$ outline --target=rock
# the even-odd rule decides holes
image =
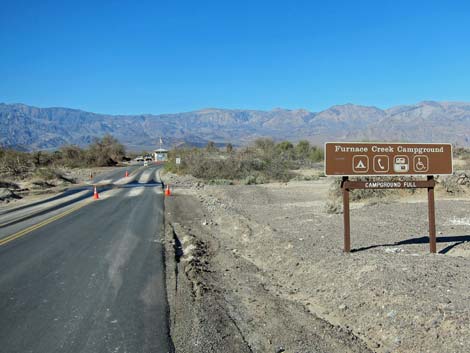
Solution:
[[[280,353],[285,352],[285,348],[281,346],[279,347],[277,347],[275,351],[276,353]]]
[[[7,202],[13,199],[20,199],[21,197],[17,195],[13,192],[10,190],[6,188],[0,188],[0,201],[5,201]]]
[[[399,253],[403,251],[404,250],[398,247],[394,247],[396,248],[386,248],[383,250],[387,253]]]

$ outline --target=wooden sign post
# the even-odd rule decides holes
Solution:
[[[433,174],[453,174],[452,159],[452,146],[448,144],[402,144],[394,143],[390,144],[380,143],[325,143],[325,175],[342,175],[342,180],[344,235],[344,252],[350,253],[351,249],[349,193],[351,189],[391,189],[424,188],[428,189],[428,206],[430,253],[436,253],[436,233],[434,192],[435,182]],[[427,175],[427,180],[372,181],[350,181],[348,176],[366,176],[418,175]]]

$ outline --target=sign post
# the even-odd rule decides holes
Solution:
[[[426,188],[428,192],[428,206],[430,253],[436,253],[436,233],[434,192],[435,182],[433,174],[453,174],[452,157],[452,146],[448,144],[366,143],[339,143],[325,143],[325,175],[342,176],[341,186],[343,197],[344,247],[344,252],[351,252],[349,193],[351,189],[393,189],[416,188]],[[348,176],[405,176],[404,175],[427,176],[427,180],[371,181],[350,181]]]
[[[175,162],[176,163],[178,172],[179,172],[181,162],[181,158],[180,157],[176,157]]]
[[[432,253],[436,253],[436,234],[435,217],[434,186],[427,187],[428,191],[428,208],[429,228],[430,248],[430,252]],[[427,180],[433,182],[434,182],[434,180],[433,176],[428,176]]]
[[[350,241],[350,220],[349,193],[349,189],[345,187],[345,183],[349,182],[348,181],[348,177],[347,176],[343,177],[341,188],[342,186],[343,202],[343,211],[344,233],[344,252],[348,252],[349,253],[351,248]]]

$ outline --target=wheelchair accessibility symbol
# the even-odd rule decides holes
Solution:
[[[413,157],[413,167],[415,172],[420,173],[424,173],[428,171],[429,169],[429,167],[428,156],[422,155],[418,155]]]

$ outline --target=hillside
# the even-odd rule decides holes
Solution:
[[[0,145],[24,149],[53,149],[65,144],[86,145],[95,137],[110,133],[132,149],[152,148],[162,135],[169,144],[180,142],[198,145],[204,144],[210,140],[221,143],[228,142],[239,144],[244,144],[258,137],[272,137],[277,140],[287,139],[294,141],[305,139],[318,144],[331,140],[375,140],[449,142],[464,146],[470,146],[470,103],[440,102],[423,102],[413,105],[399,106],[384,110],[376,108],[350,104],[334,106],[326,110],[316,113],[303,110],[276,109],[269,111],[245,110],[207,109],[187,113],[155,115],[106,115],[65,108],[40,108],[19,104],[0,104]]]

